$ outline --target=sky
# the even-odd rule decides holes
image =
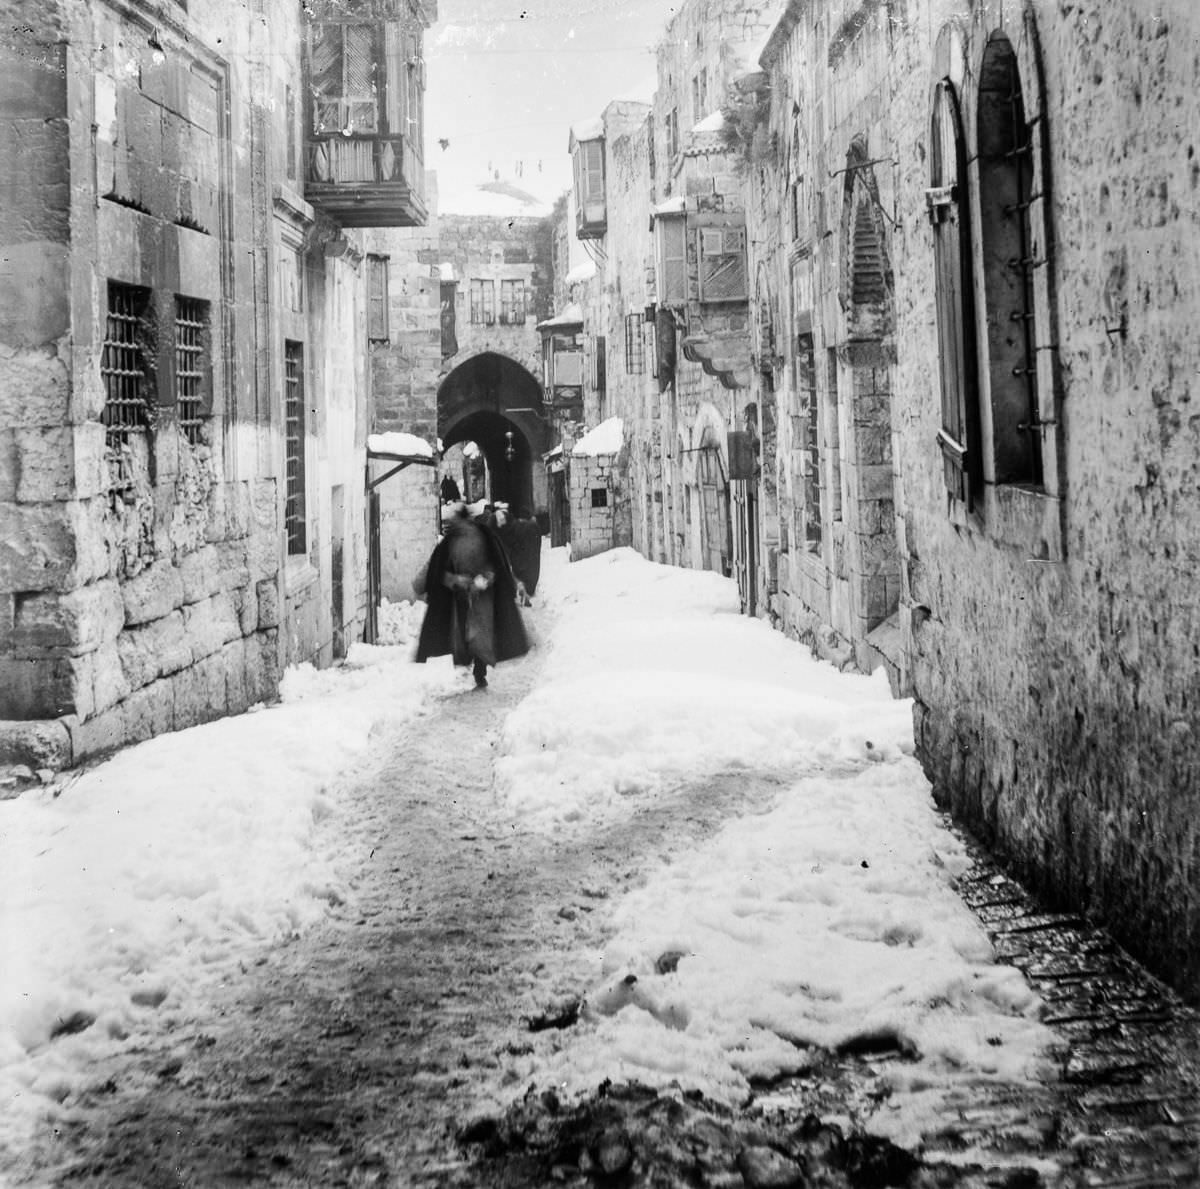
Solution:
[[[813,1051],[887,1033],[905,1052],[866,1125],[908,1147],[944,1117],[954,1093],[982,1078],[1020,1087],[1047,1076],[1050,1033],[1038,1020],[1043,1006],[1015,967],[996,964],[987,936],[951,886],[970,859],[933,804],[929,785],[913,755],[911,701],[892,699],[885,677],[838,672],[760,620],[740,615],[736,583],[717,574],[656,565],[623,548],[570,565],[560,549],[548,551],[530,624],[541,645],[514,666],[539,665],[531,690],[505,715],[497,740],[480,736],[480,762],[494,762],[496,810],[515,838],[545,833],[570,846],[610,837],[610,827],[716,780],[737,780],[748,801],[712,838],[661,864],[645,885],[616,892],[604,952],[556,950],[546,983],[584,984],[586,1004],[579,1026],[531,1034],[531,1046],[478,1070],[479,1090],[502,1106],[532,1082],[573,1096],[608,1078],[700,1090],[723,1103],[744,1101],[751,1080],[803,1069]],[[354,806],[390,741],[416,716],[451,715],[472,682],[445,657],[418,666],[409,659],[423,604],[383,607],[384,646],[353,645],[346,665],[317,672],[308,665],[287,670],[280,704],[140,743],[53,786],[0,802],[0,1168],[19,1154],[37,1122],[52,1121],[107,1078],[106,1057],[168,1027],[183,1060],[216,986],[353,898],[376,839]],[[771,790],[766,809],[752,789]]]
[[[438,20],[426,34],[427,87],[425,129],[427,167],[436,169],[444,207],[462,192],[498,177],[524,188],[545,203],[550,203],[572,183],[568,141],[571,124],[597,117],[610,100],[634,98],[649,101],[654,91],[656,63],[654,50],[679,0],[438,0]]]

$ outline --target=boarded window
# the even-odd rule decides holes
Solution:
[[[525,285],[522,279],[501,281],[501,303],[500,320],[501,324],[523,325],[526,318],[526,308]]]
[[[285,510],[285,527],[288,555],[301,555],[307,552],[306,495],[306,461],[305,456],[306,422],[304,360],[304,348],[302,342],[285,341],[284,363],[285,477],[286,487]]]
[[[313,133],[320,135],[367,133],[379,133],[382,90],[379,37],[381,26],[377,24],[343,24],[320,23],[309,26],[310,77],[313,93]]]
[[[938,438],[943,460],[945,485],[951,496],[971,508],[979,498],[981,482],[980,424],[976,368],[968,212],[965,201],[965,147],[957,97],[950,80],[942,80],[935,89],[931,131],[931,188],[926,196],[934,237],[935,296],[939,343],[942,424]]]
[[[105,432],[111,491],[127,490],[132,484],[133,439],[146,435],[150,422],[150,410],[153,397],[151,361],[153,353],[149,319],[150,289],[109,282],[106,327],[101,360],[101,374],[105,392],[105,401],[101,417]]]
[[[178,296],[175,300],[175,389],[178,423],[182,435],[190,445],[201,444],[204,423],[211,406],[211,354],[209,344],[209,302]]]
[[[661,305],[676,306],[686,304],[687,298],[686,222],[682,214],[656,217],[655,224],[658,252],[658,300]]]
[[[389,340],[389,260],[386,256],[369,255],[368,260],[367,280],[368,286],[368,340],[376,342],[385,342]]]
[[[491,325],[495,323],[495,286],[492,280],[473,279],[470,283],[470,321],[474,324]]]
[[[746,235],[744,227],[703,227],[698,230],[700,298],[703,303],[747,300]]]

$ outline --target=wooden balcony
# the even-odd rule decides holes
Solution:
[[[355,134],[348,136],[336,135],[312,138],[306,143],[305,199],[345,227],[410,227],[426,223],[423,161],[410,140],[404,137]]]

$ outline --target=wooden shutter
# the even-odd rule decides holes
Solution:
[[[368,338],[372,341],[387,341],[389,337],[388,316],[388,261],[386,257],[368,256]]]
[[[335,24],[313,24],[309,30],[310,80],[313,92],[313,133],[335,133],[343,126],[342,102],[343,60],[342,26]]]
[[[659,237],[659,303],[665,305],[681,305],[687,302],[687,289],[686,228],[684,216],[661,216],[655,221]]]
[[[949,493],[970,507],[977,497],[980,474],[980,432],[975,370],[973,311],[970,278],[967,263],[970,259],[969,231],[965,201],[965,152],[959,108],[952,84],[945,79],[936,87],[932,119],[931,154],[931,187],[926,197],[934,234],[935,298],[939,338],[942,426],[937,438],[943,458],[945,484]]]
[[[407,133],[406,120],[407,114],[406,95],[405,34],[395,21],[385,24],[385,51],[384,55],[386,78],[384,101],[384,109],[387,126],[386,131],[393,136],[403,136]]]

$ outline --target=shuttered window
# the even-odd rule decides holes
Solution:
[[[687,299],[686,223],[683,215],[673,216],[659,216],[655,221],[656,234],[658,238],[658,304],[671,306],[684,305]]]
[[[375,342],[387,342],[390,337],[389,329],[388,306],[389,261],[387,257],[371,255],[368,258],[368,340]]]
[[[626,314],[624,326],[625,332],[625,374],[643,374],[645,367],[645,355],[643,331],[643,317],[641,313],[632,312]]]
[[[578,220],[581,226],[591,226],[604,225],[606,218],[604,176],[604,143],[601,138],[577,142],[573,159]]]
[[[495,323],[495,286],[492,280],[475,279],[470,282],[470,322],[476,324],[491,325]]]
[[[942,80],[935,90],[931,130],[931,188],[926,196],[934,237],[935,296],[939,343],[942,425],[938,436],[948,493],[971,509],[981,496],[982,467],[969,228],[966,195],[965,147],[957,97],[950,80]]]

